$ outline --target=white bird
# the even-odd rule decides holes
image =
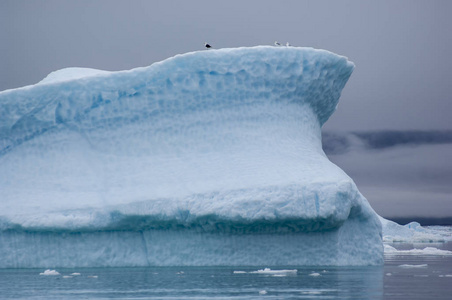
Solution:
[[[290,47],[291,45],[288,41],[286,44],[287,47]]]
[[[279,42],[275,41],[274,44],[276,46],[281,46],[281,44]]]
[[[209,48],[213,47],[207,43],[205,43],[205,47],[209,49]]]

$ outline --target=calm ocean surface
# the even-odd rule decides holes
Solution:
[[[452,299],[452,256],[428,256],[398,255],[385,257],[385,266],[379,267],[297,267],[297,273],[269,274],[249,273],[267,267],[188,267],[142,268],[57,269],[59,276],[42,276],[43,269],[0,269],[0,299],[216,299],[397,299]],[[423,244],[422,247],[433,246],[441,249],[452,250],[452,244]],[[270,266],[271,270],[295,269],[294,267],[278,266]],[[396,248],[409,248],[413,246],[400,244]],[[75,272],[81,275],[69,275]]]

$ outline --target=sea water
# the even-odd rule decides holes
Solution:
[[[451,299],[452,291],[452,256],[426,255],[385,255],[385,266],[359,267],[313,267],[275,266],[249,267],[168,267],[133,268],[93,268],[59,269],[47,271],[40,269],[0,269],[0,299],[191,299],[375,299]],[[452,243],[434,244],[437,249],[452,250]],[[398,249],[412,248],[413,244],[392,244]],[[424,244],[413,246],[426,247],[432,245]]]

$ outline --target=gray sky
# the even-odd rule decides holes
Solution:
[[[452,81],[452,61],[449,57],[452,46],[452,1],[399,0],[369,1],[267,1],[263,0],[197,1],[83,1],[51,0],[43,1],[1,0],[0,7],[0,90],[34,84],[51,72],[66,67],[88,67],[107,70],[122,70],[147,65],[180,53],[202,49],[205,40],[218,48],[270,44],[277,40],[284,43],[288,41],[295,46],[309,46],[326,49],[346,56],[356,64],[356,69],[344,91],[339,110],[324,128],[349,130],[364,129],[452,129],[449,113],[452,109],[452,102],[449,98],[449,85]]]
[[[342,95],[338,110],[325,126],[325,130],[357,131],[362,130],[452,129],[450,92],[452,61],[449,57],[452,47],[452,1],[446,0],[426,1],[422,0],[346,1],[267,1],[263,0],[195,1],[130,1],[52,0],[44,1],[0,0],[0,91],[36,83],[53,71],[66,67],[87,67],[106,70],[121,70],[148,65],[180,53],[203,49],[203,42],[210,42],[215,48],[272,44],[276,40],[284,43],[288,41],[295,46],[307,46],[326,49],[348,57],[356,64],[356,68]],[[337,159],[338,164],[358,176],[355,181],[369,185],[367,198],[372,202],[372,196],[382,192],[392,181],[383,180],[376,184],[370,184],[372,177],[367,180],[365,169],[355,171],[362,165],[350,156],[342,156]],[[383,151],[380,157],[390,165],[395,156]],[[441,171],[448,174],[441,184],[447,185],[452,171],[444,167]],[[441,155],[431,167],[441,166]],[[423,156],[411,156],[414,164]],[[428,147],[418,153],[428,154]],[[412,171],[406,166],[406,174]],[[410,185],[404,178],[403,184]],[[451,194],[449,189],[445,197]]]
[[[360,143],[359,139],[350,137],[351,145],[346,153],[332,154],[328,155],[330,159],[344,170],[356,183],[360,191],[368,200],[377,213],[385,217],[398,217],[402,216],[417,217],[452,217],[452,143],[438,144],[433,143],[401,144],[381,149],[369,148]],[[447,134],[452,138],[452,131]]]

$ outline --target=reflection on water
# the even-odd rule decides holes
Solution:
[[[0,270],[0,294],[2,299],[144,299],[222,299],[226,298],[245,299],[304,299],[449,299],[452,292],[452,256],[387,255],[385,259],[385,265],[380,267],[301,267],[273,266],[268,269],[253,267],[198,267],[130,268],[66,269],[56,269],[61,275],[38,275],[56,273],[39,269]],[[402,250],[407,245],[394,245]],[[442,249],[448,249],[451,245],[445,245]]]
[[[452,291],[452,255],[385,255],[384,278],[384,299],[451,299]],[[434,247],[443,250],[452,250],[452,243],[444,243],[442,244],[393,244],[394,247],[400,250],[419,249],[423,249],[427,247]]]
[[[381,298],[383,285],[383,267],[334,268],[330,267],[320,268],[297,268],[298,272],[255,272],[259,268],[241,267],[186,267],[182,268],[142,268],[62,269],[57,271],[62,275],[48,276],[38,275],[44,270],[0,270],[0,294],[10,298],[35,299],[44,297],[48,299],[103,299],[107,298],[136,299],[150,298],[157,299],[185,299],[230,298],[251,299],[264,297],[277,299],[286,298],[316,298],[320,299],[337,298],[359,298],[363,296],[374,298]],[[271,268],[271,270],[282,270],[290,268],[281,266]],[[72,276],[75,271],[81,275]]]

